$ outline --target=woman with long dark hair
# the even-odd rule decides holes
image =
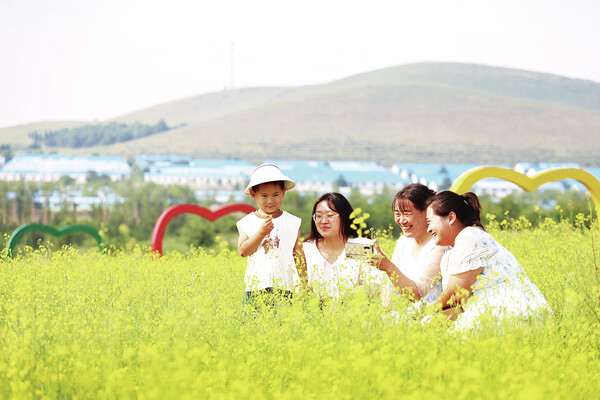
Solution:
[[[354,209],[342,194],[333,192],[324,194],[316,200],[312,212],[312,218],[310,232],[303,244],[307,267],[309,285],[323,298],[331,298],[338,297],[344,290],[364,284],[380,284],[387,280],[384,274],[372,267],[365,260],[346,258],[345,245],[349,238],[355,238],[359,235],[352,225],[351,215]]]
[[[460,195],[450,191],[443,191],[428,200],[426,213],[429,232],[438,246],[452,246],[450,250],[445,253],[441,260],[442,292],[437,302],[448,316],[456,320],[457,327],[474,327],[481,316],[489,315],[498,318],[513,316],[528,317],[545,310],[549,310],[546,300],[536,285],[532,283],[514,256],[485,231],[480,219],[481,206],[477,196],[470,192]]]

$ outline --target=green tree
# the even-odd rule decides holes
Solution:
[[[13,152],[12,154],[11,146],[7,144],[1,144],[0,147],[0,157],[4,157],[5,162],[6,162],[10,161],[13,157]]]

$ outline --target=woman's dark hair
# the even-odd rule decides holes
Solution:
[[[442,216],[446,216],[453,212],[456,214],[458,220],[465,226],[476,226],[485,229],[480,220],[480,212],[482,208],[480,203],[476,194],[468,192],[463,195],[459,195],[450,191],[443,191],[428,200],[427,205],[428,207],[432,208],[436,215]]]
[[[416,208],[421,211],[425,210],[427,206],[426,204],[428,199],[436,194],[436,192],[424,185],[419,183],[412,183],[403,188],[397,193],[392,202],[392,210],[394,212],[397,204],[398,209],[404,212],[409,210],[409,201],[413,203]]]
[[[342,237],[346,240],[351,237],[354,238],[358,236],[357,231],[351,227],[352,222],[349,215],[353,212],[353,208],[347,199],[341,193],[330,192],[332,193],[327,193],[319,197],[315,202],[312,210],[310,231],[309,235],[306,237],[305,242],[314,241],[323,237],[317,230],[315,221],[312,218],[315,213],[317,205],[323,201],[326,201],[329,208],[339,214],[340,222],[340,229]]]

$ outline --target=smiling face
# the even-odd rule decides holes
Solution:
[[[443,246],[453,246],[456,235],[454,233],[451,224],[453,212],[447,216],[438,216],[431,207],[428,207],[426,211],[426,219],[428,226],[428,233],[432,235],[434,238],[436,245]]]
[[[282,205],[285,192],[285,189],[281,187],[281,184],[273,182],[268,182],[270,183],[259,184],[255,191],[251,189],[251,196],[256,202],[259,209],[264,213],[270,215],[274,215],[278,213]]]
[[[396,201],[394,209],[394,217],[395,221],[402,229],[405,236],[413,238],[418,241],[428,238],[426,216],[425,211],[417,209],[413,202],[405,198],[401,205],[399,201]]]
[[[327,201],[323,200],[316,205],[315,212],[314,217],[313,217],[317,230],[322,237],[327,239],[341,237],[341,223],[339,214],[335,211],[331,209]]]

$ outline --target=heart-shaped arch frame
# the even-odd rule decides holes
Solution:
[[[25,233],[33,231],[42,231],[50,234],[58,238],[72,233],[81,232],[86,233],[92,236],[96,239],[99,249],[101,252],[105,250],[105,244],[97,229],[88,225],[70,225],[57,229],[53,227],[38,223],[28,223],[21,226],[14,230],[6,245],[7,252],[5,257],[12,257],[17,244],[20,239]]]
[[[257,209],[247,204],[235,203],[219,207],[213,211],[201,206],[190,204],[186,204],[174,205],[168,208],[160,215],[155,224],[151,238],[151,247],[153,252],[157,252],[159,255],[163,255],[162,244],[166,228],[172,219],[179,215],[189,213],[198,215],[212,222],[222,217],[232,213],[241,212],[247,214]]]
[[[486,178],[499,178],[516,184],[525,190],[530,192],[535,190],[545,183],[567,179],[573,179],[578,181],[586,187],[594,202],[598,221],[600,221],[600,181],[593,175],[582,169],[576,168],[559,168],[549,169],[536,173],[531,176],[527,176],[511,169],[496,167],[476,167],[466,171],[457,178],[450,188],[450,190],[461,195],[470,190],[475,183]]]

